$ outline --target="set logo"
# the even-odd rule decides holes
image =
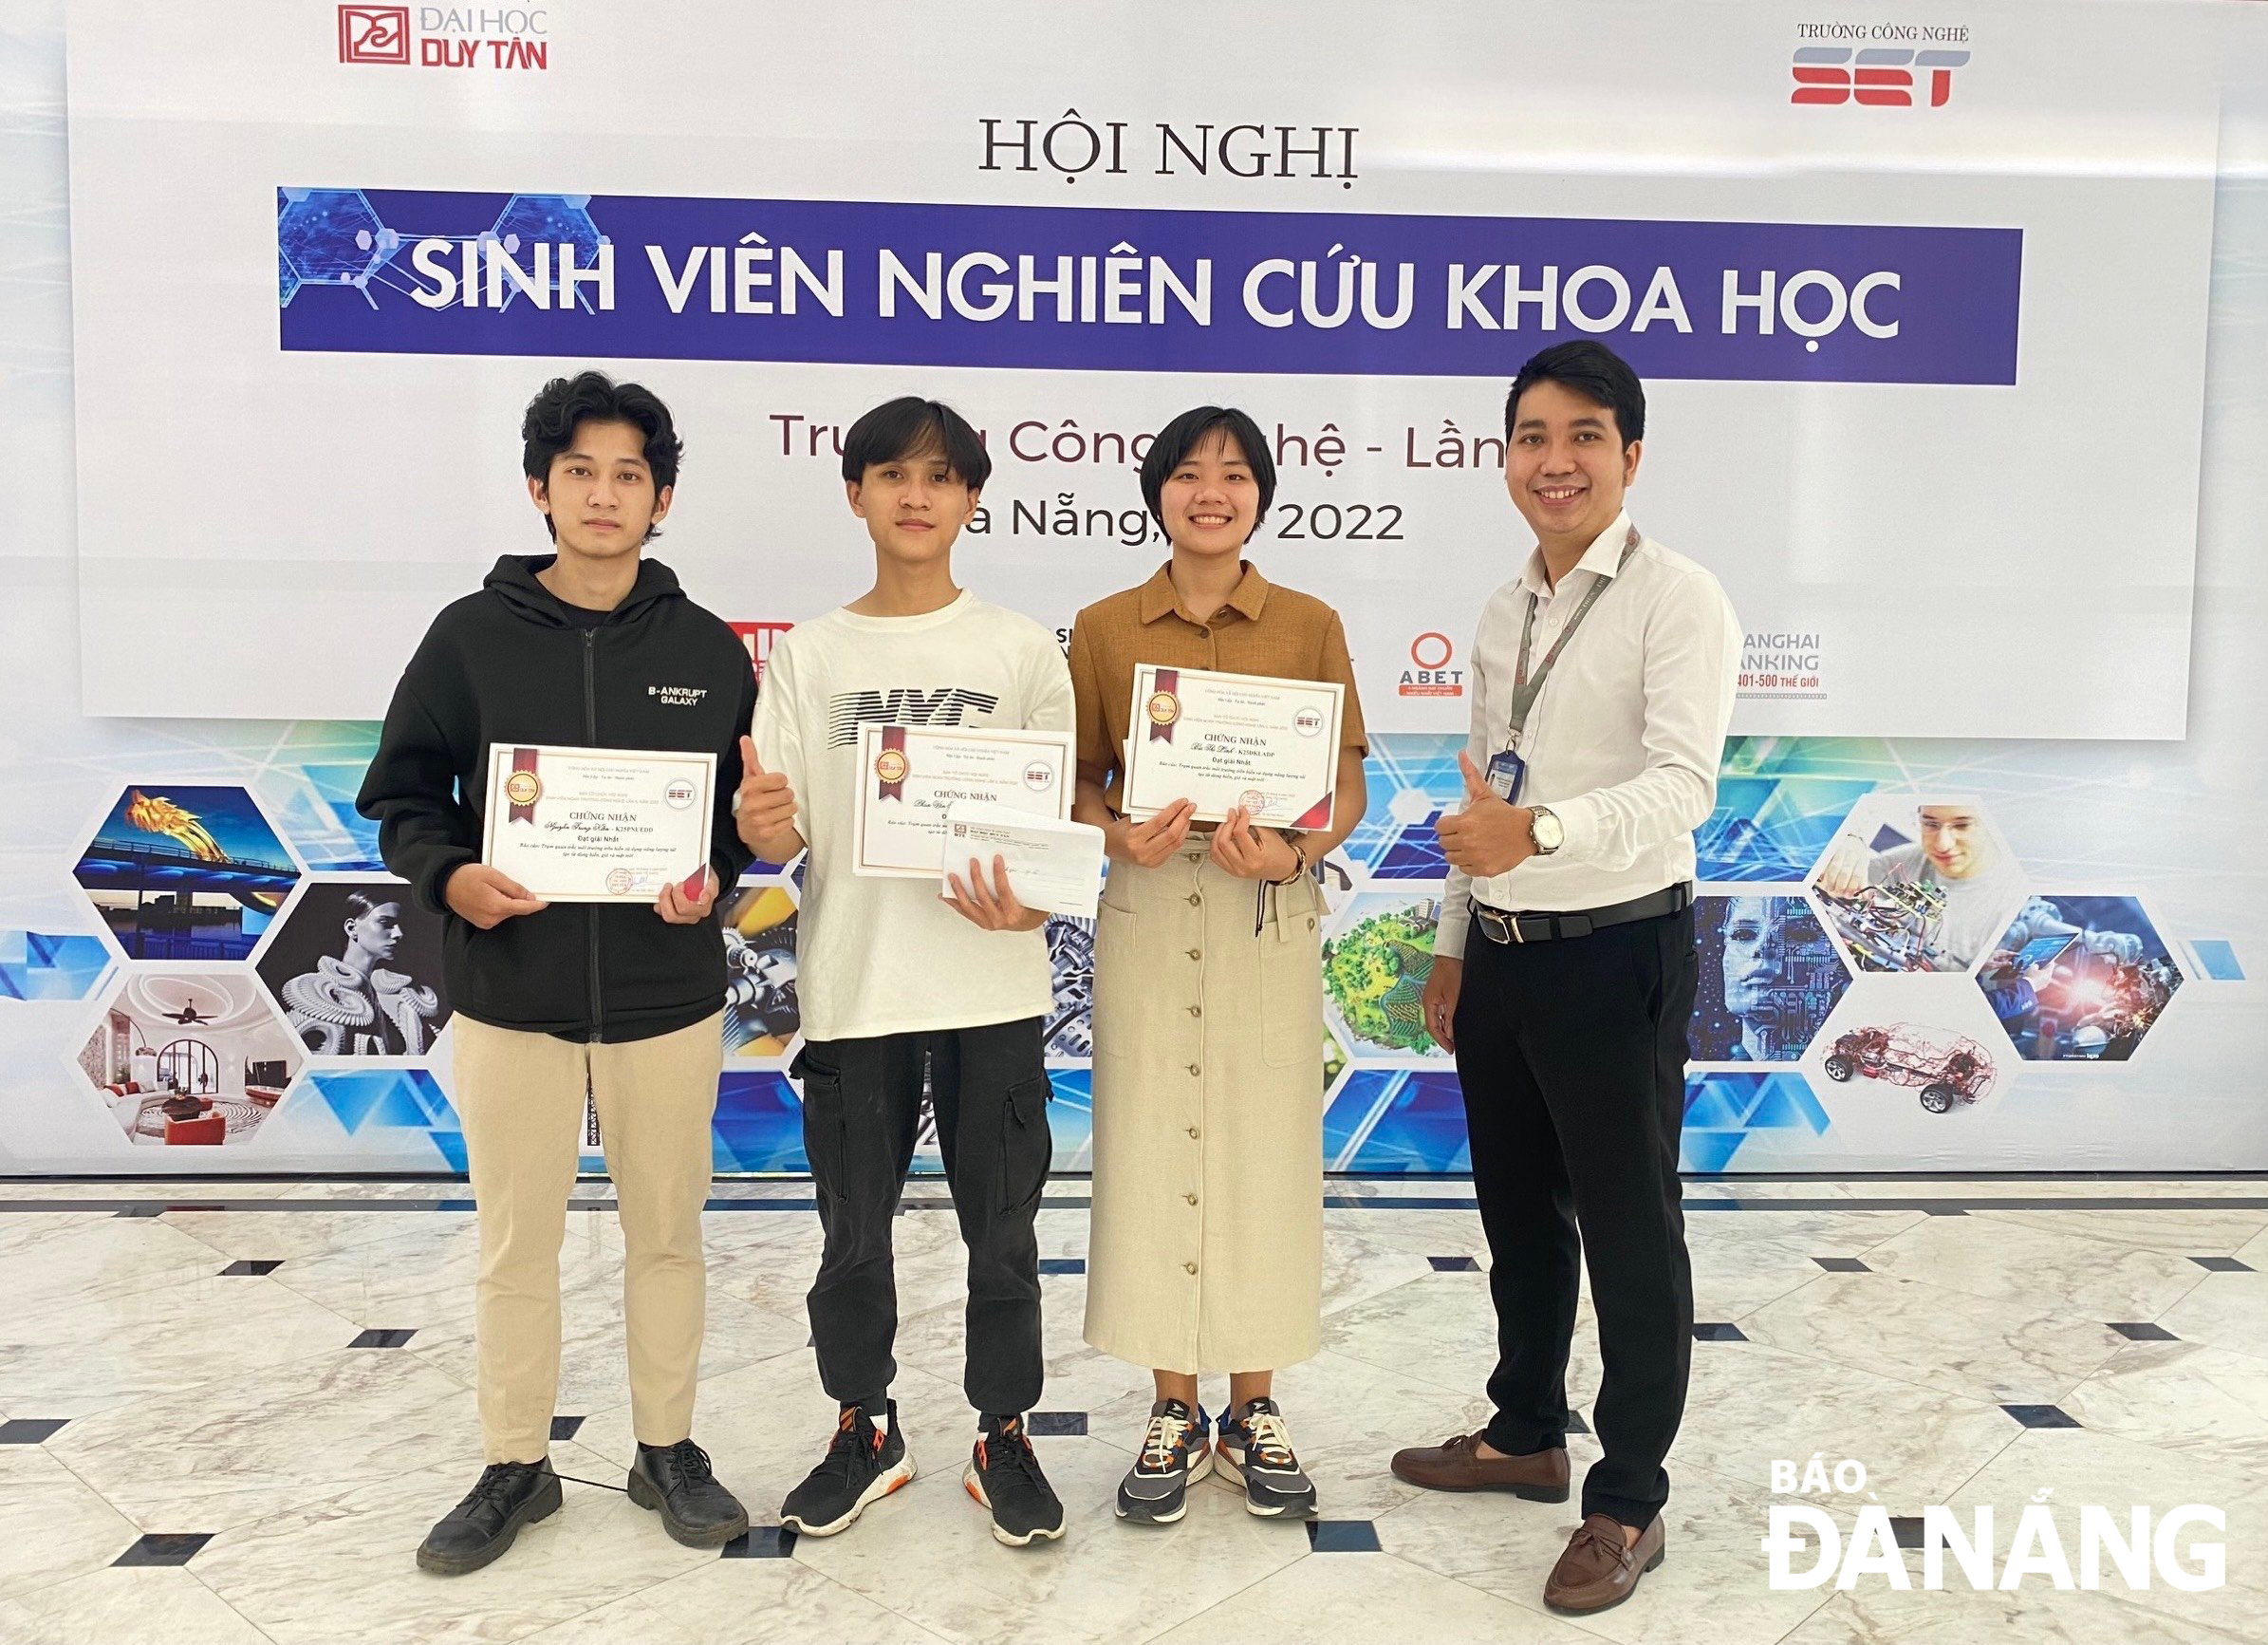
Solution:
[[[1463,694],[1463,670],[1450,667],[1454,658],[1454,645],[1447,636],[1435,630],[1417,635],[1410,647],[1411,666],[1401,673],[1397,693],[1403,697],[1459,697]]]
[[[1834,23],[1799,23],[1791,68],[1794,84],[1789,102],[1797,105],[1942,108],[1951,102],[1955,71],[1970,63],[1967,25]]]
[[[780,622],[733,622],[728,625],[741,641],[749,655],[753,669],[760,684],[770,654],[779,636],[789,631],[792,624]]]
[[[345,4],[338,7],[340,62],[346,64],[379,64],[408,65],[411,61],[409,8],[405,7]]]

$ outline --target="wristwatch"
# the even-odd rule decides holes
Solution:
[[[1539,805],[1531,807],[1530,837],[1538,855],[1549,855],[1557,851],[1564,842],[1564,828],[1560,819],[1547,808]]]

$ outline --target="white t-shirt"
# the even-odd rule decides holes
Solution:
[[[769,656],[753,724],[753,742],[763,767],[786,774],[798,801],[797,824],[809,848],[797,930],[799,1006],[806,1035],[824,1040],[976,1026],[1046,1015],[1052,1007],[1052,981],[1045,932],[985,932],[953,910],[931,881],[856,876],[850,869],[859,726],[867,723],[1072,731],[1073,695],[1064,654],[1051,634],[1030,619],[964,592],[945,608],[913,617],[871,617],[840,608],[780,636]]]

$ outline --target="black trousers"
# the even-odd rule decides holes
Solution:
[[[898,1319],[892,1245],[894,1219],[911,1162],[925,1081],[933,1100],[942,1158],[968,1257],[965,1392],[977,1411],[1006,1415],[1029,1411],[1042,1388],[1041,1298],[1033,1221],[1052,1157],[1040,1019],[971,1028],[806,1043],[793,1068],[803,1083],[805,1138],[826,1240],[819,1274],[807,1300],[821,1380],[829,1394],[845,1402],[881,1395],[895,1378],[893,1347]]]
[[[1688,1027],[1698,970],[1692,910],[1604,928],[1585,937],[1499,945],[1473,923],[1453,1027],[1478,1206],[1493,1259],[1491,1288],[1498,1327],[1498,1362],[1487,1389],[1495,1409],[1487,1442],[1514,1455],[1564,1445],[1569,1416],[1564,1379],[1578,1299],[1578,1259],[1588,1261],[1604,1373],[1591,1421],[1606,1452],[1584,1479],[1583,1508],[1644,1529],[1668,1498],[1664,1461],[1682,1419],[1689,1374],[1693,1300],[1678,1177]]]

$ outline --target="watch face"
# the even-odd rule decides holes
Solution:
[[[1538,810],[1533,813],[1532,832],[1539,851],[1548,853],[1558,849],[1563,839],[1563,827],[1556,815],[1547,811]]]

